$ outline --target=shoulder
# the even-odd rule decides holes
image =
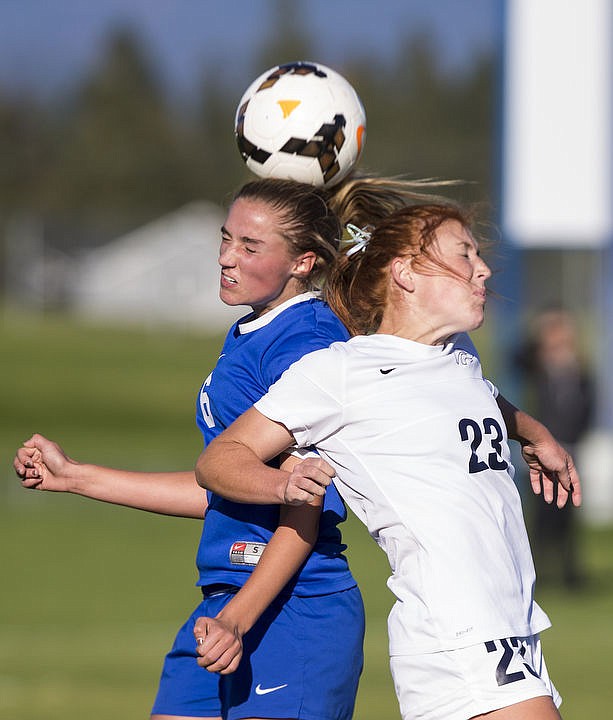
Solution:
[[[261,359],[263,372],[268,384],[273,382],[291,365],[307,354],[328,347],[334,342],[348,340],[348,334],[343,325],[324,302],[315,298],[310,298],[286,309],[270,323]]]
[[[265,397],[280,398],[292,397],[292,412],[296,412],[297,416],[306,417],[305,413],[309,414],[319,408],[318,412],[334,398],[342,397],[344,393],[345,363],[338,347],[347,344],[342,342],[333,344],[328,347],[314,350],[305,354],[294,362],[289,364],[270,386],[268,393]]]
[[[291,346],[303,353],[317,349],[327,347],[334,342],[347,340],[349,336],[346,329],[328,306],[322,301],[314,298],[290,307],[277,318],[278,324],[275,334],[277,343],[287,351]]]
[[[325,347],[313,350],[304,354],[289,367],[288,372],[294,377],[299,377],[314,383],[319,387],[340,390],[344,385],[347,373],[347,368],[351,366],[351,360],[352,354],[350,345],[352,340],[334,342]]]
[[[458,349],[468,353],[474,356],[479,360],[479,355],[477,350],[470,336],[466,333],[459,333],[452,337],[452,341],[456,349]]]
[[[288,315],[288,320],[291,324],[301,328],[308,327],[313,334],[328,337],[333,341],[340,340],[347,340],[349,335],[346,329],[338,318],[324,301],[318,298],[312,298],[294,306],[287,311]]]

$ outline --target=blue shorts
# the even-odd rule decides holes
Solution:
[[[196,619],[201,616],[215,617],[231,598],[231,594],[217,595],[203,600],[179,632],[171,650],[166,657],[152,713],[206,718],[221,716],[230,720],[255,717],[280,718],[295,718],[301,720],[351,720],[363,661],[364,610],[361,595],[357,586],[347,590],[322,596],[276,599],[243,639],[243,657],[237,671],[229,675],[211,673],[197,665],[193,629]]]

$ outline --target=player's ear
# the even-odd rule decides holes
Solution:
[[[295,277],[301,279],[305,279],[312,271],[315,265],[317,258],[316,254],[312,251],[307,251],[299,256],[294,260],[292,272],[291,274]]]
[[[415,288],[415,283],[414,276],[411,265],[411,258],[396,257],[392,262],[390,268],[392,279],[398,286],[408,292],[413,292]]]

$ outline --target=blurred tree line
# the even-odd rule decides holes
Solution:
[[[68,96],[47,105],[32,98],[7,98],[0,87],[0,231],[3,235],[9,222],[24,215],[35,218],[45,226],[46,241],[60,245],[91,245],[111,238],[195,199],[207,199],[219,203],[249,175],[235,146],[232,123],[240,92],[224,86],[219,68],[204,68],[199,95],[187,106],[179,107],[163,89],[137,32],[119,27],[109,35],[105,55],[90,75]],[[492,197],[495,63],[491,56],[477,57],[470,68],[461,72],[444,71],[439,64],[439,53],[426,35],[409,39],[391,67],[359,54],[348,58],[343,67],[335,67],[354,84],[367,109],[368,135],[361,167],[378,173],[401,174],[413,177],[459,178],[470,181],[461,200],[484,200]],[[278,23],[247,83],[268,67],[295,59],[318,59],[303,26],[292,15],[296,9],[283,1],[278,5]]]

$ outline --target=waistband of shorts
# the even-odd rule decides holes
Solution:
[[[214,583],[207,585],[201,586],[202,595],[205,599],[224,594],[236,594],[240,590],[240,586],[222,583]]]

